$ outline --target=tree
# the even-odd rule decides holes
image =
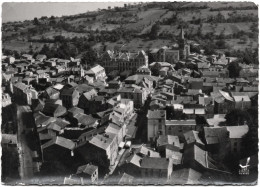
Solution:
[[[204,126],[205,127],[208,127],[209,126],[204,116],[196,115],[195,122],[196,120],[196,130],[200,132],[203,131]]]
[[[253,22],[250,28],[250,30],[254,33],[258,33],[258,23],[257,22]]]
[[[227,70],[228,68],[229,73],[229,77],[231,78],[235,78],[239,77],[239,74],[242,68],[240,67],[237,61],[234,61],[229,64]]]
[[[41,20],[45,20],[49,17],[46,16],[43,16],[39,19]]]
[[[251,120],[251,118],[248,112],[246,111],[244,111],[239,109],[235,109],[233,110],[227,114],[226,114],[225,118],[226,120],[226,124],[229,126],[234,126],[243,125],[245,121],[246,122],[250,122]]]
[[[216,42],[216,46],[220,49],[222,49],[226,48],[226,43],[224,39],[221,39]]]
[[[240,37],[240,41],[244,44],[246,44],[247,43],[249,39],[247,35],[244,35]]]
[[[55,57],[55,55],[56,55],[54,50],[49,48],[50,47],[46,44],[44,44],[40,52],[40,54],[44,54],[49,58]]]
[[[174,119],[174,107],[172,106],[166,106],[165,111],[166,109],[166,114],[167,120],[171,120]]]
[[[16,59],[20,58],[20,54],[15,50],[14,52],[13,50],[13,54]]]
[[[176,71],[180,69],[185,67],[185,65],[179,62],[177,63],[176,64],[174,68]]]
[[[258,153],[258,127],[253,127],[249,126],[249,130],[247,134],[243,137],[242,138],[242,144],[245,149],[245,151],[243,152],[245,158],[246,157],[251,156]]]
[[[200,54],[201,52],[200,53],[201,47],[199,46],[190,45],[190,52],[194,53],[193,52]]]
[[[81,61],[81,63],[85,65],[92,66],[96,63],[97,59],[97,54],[91,47],[88,51],[83,54]]]
[[[152,27],[149,35],[150,39],[157,39],[158,37],[158,33],[160,29],[160,26],[158,22],[156,23],[152,26]]]
[[[243,57],[243,62],[247,63],[245,64],[250,64],[252,63],[257,64],[259,63],[258,58],[258,49],[254,51],[246,49],[242,54],[243,54],[242,59]]]
[[[148,63],[150,64],[154,62],[155,62],[155,60],[153,56],[150,52],[149,50],[147,51],[148,57]]]
[[[30,48],[28,53],[31,55],[35,54],[34,53],[33,49],[31,48]]]
[[[243,155],[244,157],[251,156],[258,153],[258,105],[257,108],[251,108],[247,110],[248,113],[250,117],[248,122],[249,130],[247,134],[242,138],[242,144],[245,149],[246,150],[242,153],[246,155]]]
[[[35,25],[39,25],[39,22],[37,18],[35,17],[33,21],[34,26]]]
[[[9,56],[9,55],[13,55],[13,51],[3,48],[2,51],[3,54]]]
[[[214,43],[209,43],[211,42],[207,43],[206,46],[205,44],[203,48],[206,50],[204,51],[205,55],[210,55],[215,54],[215,47]]]
[[[159,76],[159,72],[161,68],[160,64],[158,63],[156,63],[151,69],[152,74],[155,76]]]
[[[56,35],[58,36],[54,36],[54,42],[60,42],[61,43],[66,42],[66,38],[65,37],[61,35]]]

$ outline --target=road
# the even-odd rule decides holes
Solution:
[[[20,167],[19,171],[22,183],[29,184],[34,175],[34,173],[38,171],[37,163],[33,162],[34,150],[35,147],[33,146],[37,140],[28,139],[32,133],[30,133],[30,130],[34,125],[33,115],[31,110],[29,106],[21,106],[17,105],[17,119],[16,117],[18,127],[17,132],[18,147],[19,157]],[[29,129],[29,133],[27,132]]]
[[[110,173],[109,171],[109,175],[112,175],[120,161],[123,156],[128,149],[121,149],[118,153],[116,160],[114,165],[109,167]],[[126,125],[134,125],[136,121],[137,115],[138,114],[134,113],[132,115],[131,113],[131,117],[130,115],[126,121],[125,120]]]
[[[118,153],[116,160],[114,165],[110,166],[109,168],[110,172],[109,170],[109,175],[112,175],[115,170],[116,169],[118,164],[121,159],[121,158],[124,154],[126,150],[127,149],[121,149]]]
[[[137,130],[135,140],[136,138],[136,142],[142,143],[146,143],[147,141],[147,115],[149,107],[151,101],[150,98],[148,98],[145,103],[145,104],[138,113],[136,121],[136,125],[138,129]]]
[[[125,125],[130,125],[131,126],[136,124],[137,115],[138,114],[134,113],[130,116],[132,117],[130,117],[127,119],[126,119],[125,123],[127,124]]]

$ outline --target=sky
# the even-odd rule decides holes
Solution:
[[[2,20],[3,22],[14,21],[18,21],[31,20],[35,17],[39,18],[43,16],[48,16],[48,17],[52,16],[73,15],[81,13],[84,13],[88,11],[93,11],[98,9],[99,8],[103,9],[104,8],[108,8],[110,5],[112,9],[115,6],[123,6],[125,2],[81,2],[83,3],[77,2],[74,3],[70,2],[54,2],[6,2],[2,4]]]

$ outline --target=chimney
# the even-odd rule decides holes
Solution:
[[[242,96],[242,101],[241,99],[242,105],[242,110],[244,110],[244,98]]]
[[[227,57],[228,65],[230,62],[230,57]]]
[[[140,166],[142,162],[142,159],[140,159],[139,162]]]
[[[181,28],[180,37],[183,41],[184,39],[184,31],[182,26]]]

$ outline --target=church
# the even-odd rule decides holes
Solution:
[[[190,54],[190,46],[184,36],[184,31],[182,27],[181,29],[178,41],[177,43],[171,46],[164,46],[159,49],[154,49],[150,51],[150,55],[152,56],[154,62],[167,62],[171,64],[175,64],[176,63],[180,60],[187,59]]]

